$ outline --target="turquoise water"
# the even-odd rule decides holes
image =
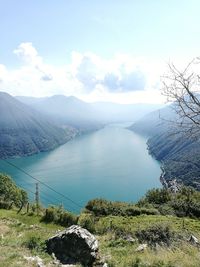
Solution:
[[[73,200],[82,207],[90,199],[100,197],[112,200],[135,202],[149,189],[155,187],[161,187],[159,180],[160,172],[161,174],[159,163],[148,154],[145,138],[123,127],[125,125],[113,124],[95,132],[78,137],[52,151],[38,154],[33,156],[9,160],[9,161],[50,186],[55,190],[60,192]],[[15,168],[9,165],[5,161],[0,161],[0,171],[8,174],[12,176],[17,184],[28,190],[31,198],[34,198],[35,186],[36,181]],[[63,204],[67,209],[78,212],[80,208],[71,202],[45,187],[44,185],[39,185],[41,202],[45,205],[50,204]]]

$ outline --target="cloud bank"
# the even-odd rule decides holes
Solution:
[[[140,59],[127,55],[119,54],[109,60],[90,52],[84,53],[72,52],[71,57],[71,61],[61,66],[55,66],[52,64],[46,64],[44,59],[39,54],[37,50],[31,42],[26,43],[21,43],[13,52],[18,58],[20,62],[20,67],[15,69],[10,70],[7,66],[0,64],[0,90],[5,91],[13,95],[46,96],[57,94],[73,95],[89,101],[96,100],[111,100],[117,97],[123,99],[133,96],[137,98],[139,94],[142,96],[146,92],[148,93],[158,87],[159,79],[159,74],[160,67],[154,63],[154,68],[152,68],[152,62],[148,62],[144,59]]]

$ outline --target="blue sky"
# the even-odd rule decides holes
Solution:
[[[170,0],[166,1],[162,0],[103,0],[99,1],[95,0],[17,0],[0,0],[0,31],[1,35],[0,50],[0,89],[13,94],[17,94],[41,96],[62,93],[68,95],[72,94],[89,101],[104,100],[119,102],[130,102],[130,95],[133,102],[141,101],[146,95],[148,99],[152,88],[152,96],[158,88],[160,72],[164,70],[164,65],[170,60],[174,61],[187,60],[199,56],[200,42],[200,18],[199,14],[200,6],[200,1],[190,0]],[[136,85],[131,90],[130,82]],[[103,64],[110,67],[103,70]],[[27,80],[34,80],[29,86]],[[49,79],[40,79],[46,75]],[[60,70],[62,77],[57,77]],[[127,88],[122,86],[129,83]],[[154,74],[151,69],[155,69]]]

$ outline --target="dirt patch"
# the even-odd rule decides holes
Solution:
[[[4,223],[5,222],[0,221],[0,238],[3,234],[4,235],[9,232],[10,229],[9,226]]]

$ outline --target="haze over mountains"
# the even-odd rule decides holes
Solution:
[[[41,112],[63,120],[65,122],[78,127],[85,124],[94,126],[98,123],[104,124],[116,122],[120,122],[135,121],[141,118],[146,114],[163,106],[158,104],[130,104],[128,105],[105,102],[87,103],[75,97],[71,96],[67,97],[63,95],[55,95],[50,97],[38,98],[19,96],[18,95],[17,99]]]
[[[103,125],[95,119],[94,113],[91,106],[84,102],[72,96],[70,97],[66,97],[62,95],[54,95],[56,96],[42,98],[24,97],[17,97],[17,99],[33,108],[41,113],[45,114],[47,116],[58,125],[64,127],[70,125],[76,128],[81,132],[86,132],[97,129],[102,127]]]
[[[154,111],[161,106],[157,105],[139,104],[133,105],[122,105],[118,104],[101,102],[97,103],[87,103],[74,97],[68,97],[61,95],[57,95],[50,97],[41,98],[23,97],[12,97],[6,93],[0,92],[0,158],[3,158],[30,155],[43,151],[47,151],[56,147],[66,142],[77,135],[102,128],[105,124],[131,121],[136,122],[129,128],[140,134],[146,135],[148,138],[149,151],[155,158],[163,163],[165,170],[165,178],[168,180],[176,178],[188,185],[200,188],[200,161],[198,156],[200,153],[200,142],[199,138],[192,140],[178,134],[174,135],[170,134],[171,128],[169,121],[174,119],[175,115],[170,106]]]
[[[23,97],[13,97],[6,93],[0,91],[0,158],[29,155],[43,151],[46,151],[54,148],[66,142],[78,134],[96,130],[101,128],[106,124],[116,122],[134,121],[151,111],[159,107],[159,105],[138,104],[136,105],[124,105],[109,103],[87,103],[72,96],[68,97],[61,95],[57,95],[50,97],[41,98]]]

